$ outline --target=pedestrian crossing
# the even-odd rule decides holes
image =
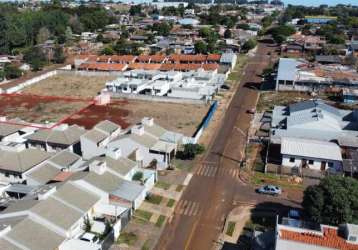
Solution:
[[[219,168],[217,166],[213,165],[202,164],[197,170],[195,173],[196,175],[206,177],[213,177],[217,176],[221,177],[226,176],[231,176],[231,177],[236,179],[239,178],[240,171],[239,168],[227,168],[223,167]]]
[[[178,214],[188,216],[195,216],[199,214],[200,212],[200,206],[198,202],[186,200],[180,200],[177,205],[176,208],[175,213]]]

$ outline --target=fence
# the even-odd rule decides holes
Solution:
[[[191,99],[179,98],[163,96],[142,95],[136,94],[132,94],[116,93],[110,92],[112,98],[117,98],[130,99],[148,101],[156,102],[160,102],[175,103],[186,104],[203,105],[207,103],[205,100],[199,100]]]
[[[110,76],[120,76],[124,74],[121,72],[110,72],[92,71],[80,71],[74,70],[60,69],[56,71],[58,71],[58,74],[66,75],[81,76],[90,76],[94,77],[99,76],[97,77]]]
[[[216,111],[218,106],[218,102],[216,101],[214,101],[214,102],[211,106],[206,115],[200,124],[198,128],[194,134],[192,138],[193,138],[193,143],[197,143],[203,132],[208,126],[210,122],[211,121],[213,116]]]

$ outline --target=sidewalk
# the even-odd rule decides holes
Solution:
[[[174,210],[174,206],[173,208],[169,208],[164,206],[152,204],[148,202],[143,202],[139,209],[142,210],[144,210],[154,214],[165,215],[163,216],[169,217],[171,216]]]
[[[220,238],[225,242],[236,243],[248,219],[250,219],[252,206],[240,206],[235,208],[229,213],[229,214],[226,219],[226,221],[224,229]],[[227,235],[226,233],[230,222],[234,222],[235,223],[235,227],[232,236]]]
[[[149,191],[153,194],[162,196],[166,198],[173,199],[177,201],[179,200],[181,196],[181,192],[174,191],[161,189],[161,188],[154,187]]]

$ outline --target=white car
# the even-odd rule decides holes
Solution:
[[[80,239],[80,240],[85,241],[92,243],[97,243],[95,244],[99,243],[100,240],[99,239],[95,234],[91,233],[86,233],[82,235]]]

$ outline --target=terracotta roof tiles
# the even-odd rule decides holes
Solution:
[[[315,245],[329,248],[333,248],[343,250],[358,250],[358,245],[352,244],[348,242],[343,238],[339,236],[336,228],[327,227],[323,226],[322,231],[323,231],[323,235],[316,234],[307,232],[299,232],[291,231],[283,229],[280,230],[280,238],[286,240],[294,241],[302,243],[307,244]]]

